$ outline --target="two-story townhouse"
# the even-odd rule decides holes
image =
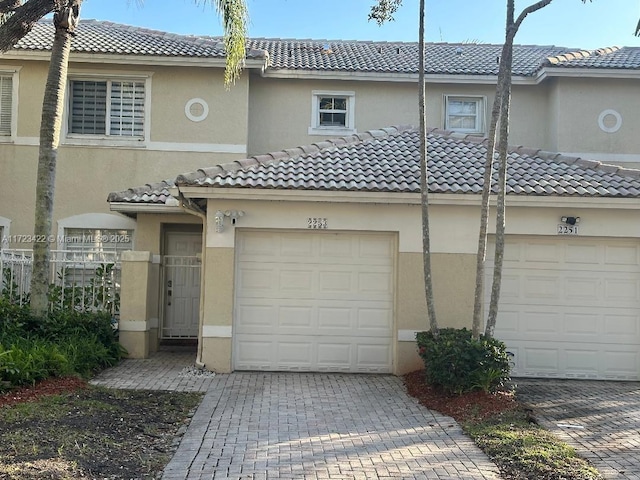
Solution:
[[[59,168],[56,219],[59,231],[79,235],[78,229],[135,229],[135,250],[123,262],[121,337],[132,356],[146,356],[162,339],[198,338],[198,361],[217,371],[239,368],[402,372],[417,366],[412,337],[427,321],[421,293],[421,244],[419,240],[419,195],[416,190],[415,139],[409,128],[375,130],[386,125],[416,123],[417,51],[415,44],[251,39],[247,71],[230,93],[222,89],[223,57],[215,40],[176,36],[101,22],[85,22],[79,31],[70,80],[70,99],[76,83],[93,90],[93,104],[69,101]],[[510,192],[519,196],[509,211],[510,268],[505,276],[506,319],[499,333],[509,340],[521,374],[602,378],[637,378],[640,371],[638,235],[633,219],[639,190],[634,171],[577,160],[577,156],[629,166],[636,165],[636,48],[614,48],[588,52],[556,47],[518,46],[515,51],[511,142],[537,149],[513,151],[519,163]],[[434,275],[443,326],[469,326],[472,297],[479,164],[496,77],[500,46],[432,44],[428,49],[428,123],[450,132],[435,132],[432,141],[440,147],[435,168],[443,177],[434,188]],[[113,129],[113,85],[123,73],[145,79],[145,136],[134,141],[74,129],[99,117],[73,123],[75,106],[89,111],[103,99]],[[0,198],[4,225],[11,226],[11,234],[29,233],[36,150],[14,134],[16,143],[0,147],[31,152],[31,164],[12,153],[1,174],[17,186]],[[47,42],[35,32],[4,58],[15,58],[16,67],[26,68],[29,44],[38,52],[41,72],[45,72]],[[96,71],[106,79],[102,98],[91,82]],[[21,106],[22,82],[12,84],[13,99]],[[570,152],[567,159],[538,150]],[[22,106],[12,118],[20,126]],[[295,168],[310,158],[310,168]],[[531,309],[546,302],[547,310]]]

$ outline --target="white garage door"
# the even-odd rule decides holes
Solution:
[[[600,238],[596,239],[557,237],[508,239],[505,254],[501,300],[495,335],[506,343],[509,350],[515,354],[515,376],[525,376],[638,380],[640,372],[640,246],[638,241]],[[488,277],[492,272],[493,244],[488,253]],[[487,310],[490,287],[489,278],[486,288]]]
[[[239,369],[369,372],[390,372],[392,368],[393,280],[393,262],[394,240],[392,236],[343,233],[287,232],[243,232],[238,235],[237,251],[234,339],[234,368]]]

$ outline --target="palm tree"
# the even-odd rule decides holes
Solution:
[[[31,288],[31,308],[35,314],[42,315],[47,312],[51,230],[52,224],[56,165],[64,105],[64,97],[67,80],[68,63],[73,33],[78,22],[82,0],[0,0],[0,18],[3,22],[0,26],[0,51],[8,50],[30,31],[38,20],[53,11],[55,32],[47,81],[44,96],[41,120],[35,211],[33,258]],[[215,6],[223,22],[225,47],[227,52],[225,75],[225,84],[228,88],[236,80],[244,64],[246,35],[247,11],[245,0],[207,0]]]
[[[425,0],[419,0],[419,31],[418,35],[419,51],[419,99],[419,132],[420,138],[419,157],[421,168],[421,203],[422,225],[423,257],[423,266],[427,311],[429,319],[430,329],[434,336],[438,335],[439,330],[436,315],[432,277],[430,239],[429,218],[428,183],[426,110],[425,92]],[[403,0],[378,0],[376,4],[372,6],[369,18],[374,20],[380,25],[387,21],[393,20],[393,15],[401,4]]]

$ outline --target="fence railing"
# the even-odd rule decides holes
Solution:
[[[119,251],[87,250],[53,250],[51,253],[49,291],[49,305],[52,310],[65,309],[72,309],[84,311],[107,311],[116,317],[119,313],[120,299],[120,282],[121,264]],[[29,296],[32,266],[32,250],[22,249],[0,249],[0,295],[14,303],[25,304],[29,302]]]

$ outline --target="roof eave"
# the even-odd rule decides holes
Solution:
[[[268,66],[262,74],[264,78],[314,80],[320,79],[327,80],[350,80],[365,81],[398,82],[416,83],[418,80],[418,73],[371,72],[351,71],[321,70],[286,69],[274,69]],[[425,82],[430,83],[486,84],[491,85],[495,85],[497,80],[497,75],[476,75],[454,74],[425,74]],[[513,81],[514,84],[535,84],[537,82],[535,77],[518,76],[514,76]]]
[[[178,213],[182,214],[186,212],[178,205],[169,205],[153,203],[125,202],[110,202],[110,210],[126,214],[139,213]]]
[[[134,55],[95,53],[82,53],[72,52],[69,59],[70,63],[88,63],[111,64],[144,65],[177,66],[187,66],[210,67],[224,68],[226,63],[225,57],[205,57]],[[11,60],[25,60],[50,61],[51,52],[48,50],[28,51],[18,50],[12,50],[0,55],[0,58]],[[249,59],[245,60],[245,69],[257,69],[261,70],[265,68],[266,59],[262,58],[260,59]]]
[[[632,69],[628,68],[624,69],[585,67],[563,67],[545,66],[537,74],[538,83],[548,77],[577,77],[621,79],[632,78],[637,79],[640,73],[640,68]]]
[[[341,203],[396,204],[421,205],[421,194],[415,193],[344,191],[297,190],[262,189],[254,188],[230,188],[191,186],[180,186],[179,191],[187,198],[197,199],[291,201]],[[509,208],[521,206],[542,208],[563,206],[580,207],[595,209],[607,209],[614,208],[619,209],[640,210],[640,204],[637,198],[596,197],[523,195],[508,195]],[[429,203],[435,205],[447,205],[480,206],[481,194],[465,194],[429,193]],[[496,202],[493,196],[491,202]]]

